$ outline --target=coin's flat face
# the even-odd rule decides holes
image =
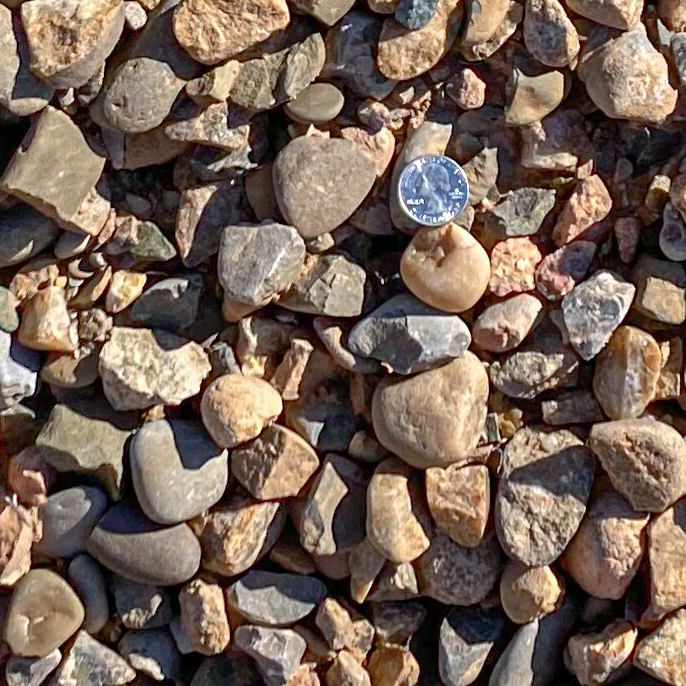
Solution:
[[[469,190],[467,178],[462,168],[451,158],[441,155],[425,155],[415,159],[404,168],[398,180],[398,196],[403,209],[409,217],[418,223],[427,226],[443,226],[465,209],[468,200]]]

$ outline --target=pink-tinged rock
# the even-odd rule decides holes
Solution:
[[[359,145],[368,157],[370,157],[374,164],[377,177],[381,177],[388,167],[393,157],[395,149],[395,138],[391,130],[384,127],[373,133],[359,127],[346,127],[341,130],[341,137],[350,140]]]
[[[491,275],[488,288],[498,297],[502,297],[512,293],[519,293],[533,290],[535,286],[535,274],[536,266],[541,262],[542,256],[535,244],[527,236],[508,239],[497,243],[491,254]]]
[[[52,485],[56,475],[55,471],[45,460],[41,451],[36,446],[29,446],[11,458],[8,463],[8,473],[7,478],[8,484],[11,489],[24,504],[35,506],[43,504],[47,498],[48,490]]]
[[[559,247],[569,243],[600,222],[608,215],[612,207],[612,200],[608,191],[601,178],[594,174],[580,181],[565,205],[558,219],[553,231],[553,239]]]
[[[478,317],[473,326],[472,334],[474,343],[484,350],[495,352],[504,352],[517,347],[538,323],[542,306],[540,300],[534,296],[526,293],[522,293],[502,302],[495,303],[489,307]]]
[[[628,263],[632,262],[636,254],[642,226],[641,222],[636,217],[623,217],[616,220],[614,226],[614,231],[617,242],[620,258],[623,263]]]
[[[580,240],[562,247],[545,257],[539,264],[536,270],[537,290],[549,300],[558,300],[573,290],[577,283],[584,277],[593,258],[597,247],[594,242]]]

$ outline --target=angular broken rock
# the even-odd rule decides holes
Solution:
[[[461,44],[468,47],[482,45],[494,36],[503,22],[508,11],[509,4],[507,0],[490,1],[487,6],[476,0],[470,0],[466,5],[466,19],[461,38]]]
[[[563,246],[576,239],[603,220],[609,213],[612,207],[612,199],[609,192],[600,176],[594,174],[585,179],[579,181],[560,214],[553,230],[553,239],[558,246]]]
[[[40,686],[56,668],[62,660],[62,655],[59,649],[57,648],[43,658],[25,658],[13,656],[7,662],[5,668],[5,676],[8,686]]]
[[[686,318],[686,273],[681,265],[670,261],[658,260],[646,254],[641,254],[632,272],[631,277],[637,288],[636,298],[633,307],[639,312],[650,319],[669,324],[682,324]]]
[[[13,407],[26,398],[33,396],[37,389],[38,377],[37,373],[40,368],[40,358],[38,353],[23,346],[9,333],[0,330],[0,409],[4,410]]]
[[[125,11],[123,0],[95,0],[85,4],[77,0],[29,0],[21,5],[21,16],[31,55],[31,70],[41,79],[53,87],[59,89],[77,88],[85,84],[96,74],[114,48],[124,27]]]
[[[231,126],[227,104],[223,102],[212,104],[198,112],[197,108],[190,109],[194,116],[167,123],[164,127],[164,133],[170,140],[181,141],[214,147],[229,152],[239,150],[247,146],[251,127],[247,124]]]
[[[563,590],[561,582],[551,567],[547,566],[528,567],[520,562],[510,559],[507,563],[501,576],[499,589],[502,606],[504,611],[511,620],[519,624],[525,624],[553,611],[562,596]]]
[[[508,192],[503,201],[486,213],[486,227],[501,239],[512,237],[532,235],[538,232],[546,217],[555,205],[556,194],[554,190],[534,187],[525,187]]]
[[[42,532],[42,527],[35,508],[28,510],[20,505],[14,505],[8,496],[3,494],[4,503],[0,510],[0,586],[12,586],[30,570],[32,559],[31,552],[33,544],[40,539]]]
[[[217,275],[226,296],[237,302],[258,306],[276,294],[288,288],[299,276],[305,260],[305,244],[296,230],[292,227],[274,222],[264,222],[258,225],[227,226],[222,233],[219,248],[217,267]]]
[[[663,422],[647,419],[623,419],[594,425],[589,436],[589,446],[599,459],[602,466],[609,476],[613,485],[631,504],[637,511],[662,512],[686,493],[686,444],[682,436],[672,427]]]
[[[677,686],[686,682],[686,610],[682,609],[667,618],[657,630],[647,636],[639,642],[633,657],[633,664],[641,670],[663,682]]]
[[[311,576],[263,571],[259,570],[253,570],[226,589],[226,602],[249,622],[270,626],[289,626],[309,615],[325,598],[327,590],[323,582]]]
[[[540,319],[542,305],[539,299],[527,293],[521,293],[509,299],[493,304],[481,313],[474,323],[472,331],[475,343],[482,349],[494,352],[505,352],[517,347],[532,330]]]
[[[39,253],[55,241],[60,232],[59,227],[49,218],[41,214],[26,204],[19,204],[0,212],[0,266],[5,267],[23,262]]]
[[[305,239],[311,239],[334,229],[350,217],[368,194],[376,178],[374,164],[354,142],[346,140],[302,136],[290,142],[277,156],[272,172],[277,201],[285,219],[296,228]],[[347,189],[344,194],[339,191],[343,188]]]
[[[198,344],[163,331],[114,327],[109,340],[102,348],[99,360],[99,373],[103,383],[103,390],[111,405],[117,410],[142,409],[158,404],[176,405],[199,392],[201,383],[211,369],[207,355]]]
[[[501,474],[495,504],[495,527],[501,546],[509,556],[529,566],[541,566],[551,564],[560,556],[573,537],[583,518],[593,482],[595,463],[589,452],[575,435],[566,430],[553,431],[524,427],[516,433],[505,449]]]
[[[77,214],[82,204],[100,177],[106,160],[92,151],[78,127],[65,113],[48,106],[43,111],[25,138],[23,145],[17,149],[0,179],[0,189],[19,198],[50,218],[68,222]]]
[[[26,304],[18,334],[19,341],[27,347],[36,350],[56,352],[74,352],[78,346],[77,328],[69,313],[64,289],[54,286],[50,286],[37,292]]]
[[[564,67],[570,64],[578,54],[580,47],[579,37],[576,28],[567,15],[565,9],[558,0],[527,0],[523,31],[525,44],[531,55],[543,64],[552,67]]]
[[[194,579],[179,592],[179,600],[181,623],[191,646],[194,650],[204,655],[214,655],[222,652],[228,647],[230,636],[230,630],[226,610],[223,591],[218,585],[209,583],[199,579]]]
[[[114,599],[117,614],[125,628],[136,630],[158,628],[169,624],[172,617],[171,596],[164,588],[132,581],[117,575],[111,575],[109,587]]]

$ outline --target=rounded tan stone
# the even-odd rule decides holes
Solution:
[[[410,650],[401,646],[383,645],[376,648],[369,659],[368,670],[373,686],[415,686],[419,678],[420,669],[416,659]]]
[[[562,596],[563,589],[560,581],[549,566],[533,567],[528,567],[515,560],[509,560],[503,571],[500,583],[500,597],[503,610],[512,621],[519,624],[525,624],[553,611]]]
[[[406,378],[392,376],[385,379],[377,386],[372,401],[372,419],[377,438],[382,445],[412,466],[424,469],[435,466],[443,467],[463,460],[471,455],[477,444],[485,422],[489,386],[487,374],[477,356],[467,351],[463,356],[441,367]]]
[[[431,530],[429,517],[421,497],[420,486],[408,465],[395,458],[389,458],[378,465],[367,489],[366,531],[368,540],[388,559],[396,563],[411,562],[429,548]]]
[[[437,229],[427,227],[417,232],[403,254],[400,265],[400,273],[403,281],[409,290],[418,298],[429,305],[448,312],[457,313],[465,311],[475,305],[484,293],[488,285],[491,272],[489,257],[483,247],[469,232],[453,223]]]
[[[217,378],[204,392],[201,402],[201,415],[204,425],[219,447],[231,448],[257,437],[265,427],[280,415],[283,408],[281,397],[271,385],[261,379],[237,374],[230,374]]]
[[[539,299],[527,293],[521,293],[505,301],[496,303],[487,308],[475,321],[472,332],[474,343],[484,350],[495,352],[504,352],[517,347],[531,331],[538,321],[542,306]]]
[[[18,334],[19,341],[27,347],[36,350],[70,352],[76,350],[78,343],[76,324],[72,321],[68,311],[64,290],[56,286],[50,286],[38,292],[27,302],[22,318]]]
[[[607,345],[598,355],[593,380],[593,390],[598,401],[606,414],[612,419],[634,418],[640,416],[654,397],[662,363],[660,348],[655,340],[650,334],[631,326],[620,326],[612,335]]]
[[[488,468],[483,465],[460,466],[455,464],[445,468],[433,467],[426,470],[425,475],[426,496],[430,512],[438,528],[455,542],[464,547],[477,547],[482,540],[487,523],[490,506],[490,481]]]

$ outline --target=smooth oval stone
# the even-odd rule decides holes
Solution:
[[[53,572],[45,569],[35,569],[30,571],[17,582],[8,611],[4,632],[5,641],[9,644],[13,654],[24,657],[44,657],[60,646],[75,633],[84,620],[84,608],[77,595],[64,579]]]
[[[109,601],[104,576],[100,566],[87,554],[76,556],[70,563],[68,569],[68,577],[83,602],[85,610],[85,617],[83,628],[91,634],[97,634],[105,625],[109,618]]]
[[[139,504],[145,515],[155,522],[163,524],[174,524],[188,520],[200,514],[218,501],[225,490],[228,477],[228,460],[227,451],[217,447],[200,425],[180,420],[168,421],[160,420],[145,424],[132,439],[130,450],[130,461],[133,484]]]
[[[344,104],[344,96],[337,87],[329,83],[313,83],[303,90],[296,98],[285,105],[286,114],[297,122],[308,124],[318,124],[325,123],[335,118],[340,112]]]
[[[87,551],[107,568],[130,580],[145,584],[165,586],[183,583],[194,575],[200,564],[201,550],[199,542],[186,524],[165,527],[149,520],[135,505],[125,502],[110,509],[96,526],[87,543]]]
[[[70,557],[84,551],[86,542],[96,524],[106,510],[107,504],[107,495],[98,488],[84,486],[76,486],[51,495],[38,511],[43,525],[43,538],[35,547],[36,551],[51,557]]]

